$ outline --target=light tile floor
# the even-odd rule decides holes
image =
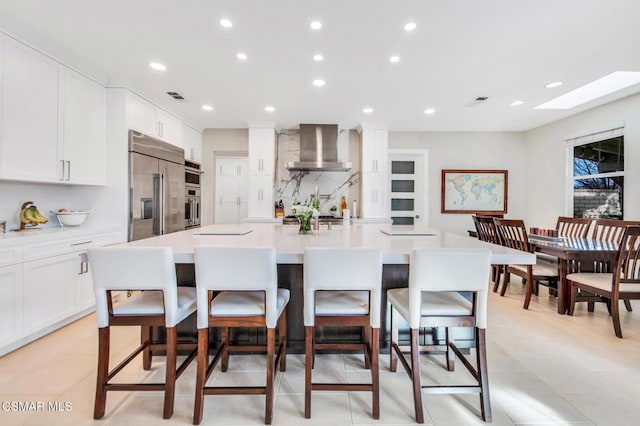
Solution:
[[[547,296],[546,288],[541,287],[541,295],[533,298],[529,311],[522,310],[523,286],[514,280],[506,297],[502,298],[492,293],[489,302],[488,355],[490,385],[494,425],[556,424],[640,425],[640,327],[640,313],[622,311],[623,340],[614,336],[611,321],[604,306],[597,306],[595,313],[589,314],[584,306],[579,307],[574,317],[556,315],[556,300]],[[171,420],[162,421],[162,394],[153,392],[112,392],[108,393],[107,414],[101,421],[92,421],[97,341],[95,316],[91,315],[0,359],[0,401],[50,401],[71,402],[72,410],[65,412],[15,412],[0,410],[0,425],[144,425],[148,424],[191,425],[195,380],[195,362],[188,368],[178,382],[174,416]],[[388,372],[388,354],[381,357],[381,420],[373,421],[370,415],[371,399],[369,393],[319,392],[313,394],[311,420],[303,419],[304,360],[302,355],[289,355],[287,372],[279,375],[276,385],[277,391],[273,425],[351,425],[374,424],[397,425],[414,423],[410,382],[400,365],[397,373]],[[207,396],[205,402],[204,425],[263,425],[264,396]],[[424,396],[425,424],[446,425],[480,425],[478,397],[474,395],[440,396]],[[317,358],[314,380],[369,380],[368,372],[362,369],[362,357],[354,355],[324,355]],[[214,372],[211,381],[219,383],[263,384],[264,357],[257,355],[238,355],[231,358],[230,371],[226,373]],[[470,381],[470,377],[460,364],[453,374],[445,371],[442,357],[423,356],[423,380],[445,383]],[[112,359],[120,359],[139,342],[138,329],[117,326],[112,332]],[[156,380],[164,376],[162,358],[157,358],[149,372],[141,370],[141,362],[134,362],[123,371],[122,381]],[[634,303],[634,311],[640,311],[640,303]]]

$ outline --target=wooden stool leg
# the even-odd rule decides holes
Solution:
[[[631,300],[625,299],[624,301],[625,307],[628,312],[632,312],[632,307],[630,301]]]
[[[411,376],[413,387],[414,405],[416,420],[417,423],[424,423],[423,409],[422,404],[421,381],[420,377],[419,348],[419,329],[410,328],[411,348]]]
[[[174,408],[175,385],[176,381],[177,357],[177,326],[166,328],[167,339],[166,350],[166,375],[164,405],[163,419],[171,418]]]
[[[394,344],[396,344],[398,340],[397,312],[393,306],[389,304],[388,307],[390,311],[390,328],[391,332],[389,348],[390,361],[389,364],[390,371],[395,372],[397,371],[397,359],[395,355]]]
[[[306,326],[305,329],[305,418],[311,418],[311,396],[312,378],[313,350],[312,348],[315,331],[313,326]]]
[[[110,335],[110,327],[98,328],[99,340],[98,356],[97,377],[94,411],[94,419],[100,419],[104,416],[106,404],[106,393],[105,384],[106,386],[109,367]]]
[[[141,344],[150,345],[151,341],[151,333],[152,327],[143,325],[141,328]],[[152,361],[152,352],[149,346],[144,349],[143,354],[143,369],[148,371],[151,367]]]
[[[265,418],[265,424],[271,424],[272,420],[274,393],[274,372],[275,366],[274,362],[275,346],[275,328],[267,328],[267,358],[266,381],[266,395]]]
[[[450,337],[451,333],[449,327],[445,327],[446,345],[446,363],[448,371],[454,371],[455,367],[455,354],[451,347],[452,341]]]
[[[363,326],[362,328],[364,347],[364,365],[365,369],[371,369],[371,362],[369,354],[369,349],[366,348],[371,348],[371,326]]]
[[[486,346],[485,329],[476,328],[476,345],[477,369],[481,388],[480,399],[482,417],[484,421],[488,423],[492,421],[488,380],[488,374],[486,352]]]
[[[209,339],[209,328],[198,329],[198,347],[197,362],[196,383],[194,409],[193,424],[197,425],[201,422],[203,415],[204,392],[206,373],[208,367]]]
[[[222,343],[224,344],[225,350],[221,357],[220,361],[221,365],[221,371],[225,373],[228,369],[229,359],[229,350],[228,352],[230,337],[230,328],[225,326],[222,330]]]
[[[279,366],[281,373],[286,371],[287,340],[287,323],[286,308],[280,316],[278,328],[279,328],[279,336],[280,336],[279,340],[282,347],[282,352],[280,360]]]
[[[372,412],[373,419],[378,420],[380,417],[379,390],[379,328],[372,328],[371,331],[371,360],[372,388]]]

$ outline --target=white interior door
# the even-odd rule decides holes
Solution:
[[[427,154],[426,150],[389,150],[390,200],[390,215],[394,225],[428,225],[427,211],[427,195],[425,191],[428,187],[427,182],[426,164]]]
[[[245,157],[221,157],[216,159],[215,221],[214,223],[218,224],[231,223],[229,224],[241,223],[242,219],[247,217],[248,181],[248,159]]]

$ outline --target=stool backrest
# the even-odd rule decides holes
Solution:
[[[419,248],[412,250],[410,260],[409,283],[409,321],[411,329],[420,327],[421,305],[421,295],[423,291],[434,292],[470,291],[476,293],[474,310],[476,319],[476,326],[480,328],[486,328],[487,312],[487,295],[491,263],[491,251],[484,249],[454,249]]]
[[[382,287],[382,251],[377,249],[357,248],[306,248],[304,255],[304,320],[305,326],[313,326],[315,322],[315,291],[320,290],[370,290],[370,297],[369,306],[371,327],[380,328],[381,295]]]
[[[173,251],[168,247],[107,247],[89,249],[88,256],[91,266],[94,289],[96,297],[96,308],[98,327],[107,327],[109,323],[109,306],[107,291],[146,290],[159,290],[163,292],[166,327],[174,327],[178,321],[178,304],[177,283]]]
[[[208,291],[265,291],[265,302],[266,324],[269,329],[275,327],[277,322],[277,269],[275,248],[269,247],[234,247],[212,246],[197,246],[195,250],[195,263],[198,317],[198,328],[208,328],[209,303],[208,296]]]

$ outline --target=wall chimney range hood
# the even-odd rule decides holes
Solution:
[[[338,162],[337,149],[338,125],[305,124],[300,124],[300,162],[286,162],[285,166],[288,171],[347,171],[351,169],[352,164],[348,162]]]

